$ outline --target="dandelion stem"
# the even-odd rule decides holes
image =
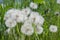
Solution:
[[[30,40],[30,36],[29,35],[29,40]]]
[[[21,36],[21,40],[25,40],[25,37],[23,33]]]
[[[20,36],[19,28],[18,27],[18,23],[17,25],[17,29],[16,27],[17,31],[17,32],[19,35]]]
[[[38,34],[36,32],[36,25],[33,24],[34,28],[34,31],[35,35],[37,38],[39,40]]]
[[[4,40],[4,36],[2,36],[2,40]]]

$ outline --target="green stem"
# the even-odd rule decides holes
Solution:
[[[17,28],[16,26],[17,32],[19,35],[20,37],[20,34],[18,25],[17,23]]]
[[[4,40],[4,36],[2,36],[2,40]]]
[[[25,35],[23,34],[21,34],[21,40],[25,40]]]
[[[34,25],[34,31],[35,35],[37,38],[39,40],[38,34],[36,32],[36,25],[32,24]]]
[[[29,40],[30,40],[30,36],[29,35]]]

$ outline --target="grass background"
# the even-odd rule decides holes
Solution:
[[[54,14],[57,10],[58,11],[60,12],[60,4],[57,4],[56,1],[58,0],[4,0],[2,1],[4,2],[0,3],[0,40],[60,40],[60,15],[56,15]],[[41,35],[37,35],[33,34],[32,36],[27,36],[21,33],[19,30],[20,27],[18,27],[22,25],[22,23],[18,24],[17,27],[13,28],[11,32],[11,34],[5,34],[4,32],[7,28],[4,23],[4,22],[3,18],[5,13],[6,13],[6,11],[12,8],[20,9],[24,8],[28,6],[29,8],[29,3],[32,1],[38,4],[38,9],[32,11],[38,11],[45,19],[44,26],[43,24],[44,31]],[[57,25],[58,27],[58,31],[55,33],[51,33],[49,30],[49,26],[53,24],[53,25]],[[1,4],[3,3],[3,5]],[[45,2],[45,3],[44,4],[44,2]],[[13,31],[13,29],[14,29],[14,30]]]

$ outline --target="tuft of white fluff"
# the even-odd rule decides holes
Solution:
[[[15,23],[17,22],[11,19],[9,19],[5,21],[5,25],[10,28],[15,27],[17,23]]]
[[[21,22],[25,22],[23,21],[27,20],[27,16],[23,15],[21,10],[15,9],[11,9],[7,11],[4,17],[4,20],[10,19],[9,18],[14,20],[19,23]]]
[[[24,24],[21,28],[21,32],[26,35],[28,35],[28,36],[33,34],[34,33],[34,29],[31,24],[27,23],[28,24]]]
[[[43,25],[44,21],[44,18],[40,15],[38,16],[37,16],[34,23],[37,25],[40,24],[38,25]]]
[[[56,15],[60,15],[60,14],[57,10],[54,14]]]
[[[37,34],[42,34],[43,30],[43,26],[42,28],[39,24],[38,26],[37,24],[36,29]]]
[[[22,14],[28,16],[30,14],[31,10],[29,7],[25,7],[27,8],[22,9]]]
[[[29,15],[29,20],[31,20],[34,24],[38,25],[36,24],[43,25],[44,21],[44,19],[41,15],[40,16],[38,12],[31,12],[30,17]]]
[[[11,9],[9,10],[5,13],[4,20],[8,20],[6,19],[11,18],[12,15],[17,13],[17,10],[15,9]]]
[[[16,12],[16,9],[9,9],[6,13],[6,15],[11,15],[11,14]]]
[[[57,32],[57,26],[53,25],[50,25],[49,29],[51,33],[52,32]]]
[[[31,8],[33,9],[37,9],[38,7],[39,6],[35,3],[31,2],[30,5]]]
[[[29,21],[30,19],[33,23],[38,15],[39,17],[39,13],[38,12],[34,12],[32,11],[29,17]]]
[[[4,20],[6,20],[10,18],[11,18],[11,14],[13,14],[16,9],[11,9],[7,11],[4,16]]]
[[[60,0],[57,0],[57,3],[60,4]]]

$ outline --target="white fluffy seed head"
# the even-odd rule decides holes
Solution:
[[[8,18],[15,19],[17,17],[15,16],[20,16],[21,12],[20,10],[15,9],[11,9],[7,11],[4,17],[4,20],[7,20]]]
[[[43,25],[44,21],[44,19],[40,14],[38,17],[37,15],[34,23],[37,25],[40,24],[38,25]]]
[[[57,26],[53,25],[50,25],[49,29],[51,33],[52,32],[57,32]]]
[[[31,9],[27,7],[27,8],[22,9],[22,14],[28,16],[30,14],[31,10]]]
[[[31,12],[30,16],[29,17],[29,21],[30,19],[33,23],[34,21],[34,24],[39,25],[37,24],[42,25],[43,25],[44,21],[44,19],[41,15],[40,16],[38,12]]]
[[[60,14],[57,10],[54,14],[56,15],[60,15]]]
[[[21,13],[21,11],[19,10],[15,10],[11,15],[12,20],[13,19],[16,19],[20,17]]]
[[[31,11],[31,14],[30,15],[35,17],[36,16],[40,15],[39,14],[38,12]]]
[[[36,18],[39,14],[38,12],[31,12],[30,16],[29,17],[29,21],[30,19],[33,23],[34,22]]]
[[[60,4],[60,0],[57,0],[57,3]]]
[[[13,19],[9,19],[5,21],[5,25],[10,28],[17,26],[16,25],[16,21],[12,20]]]
[[[11,9],[7,11],[4,16],[4,20],[6,20],[10,18],[11,18],[11,14],[13,14],[16,9]]]
[[[38,25],[37,24],[36,30],[37,34],[42,34],[43,30],[43,27],[42,27]]]
[[[10,15],[11,15],[11,14],[16,12],[16,9],[10,9],[5,13]]]
[[[27,23],[28,24],[24,24],[21,28],[21,32],[26,35],[30,36],[31,35],[34,33],[34,30],[31,24]]]
[[[38,7],[39,6],[35,3],[31,2],[30,5],[31,8],[33,9],[37,9]]]

